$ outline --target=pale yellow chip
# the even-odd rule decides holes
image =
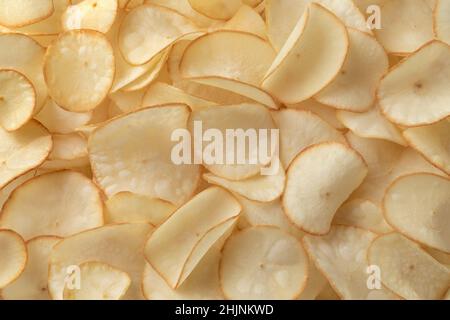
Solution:
[[[198,28],[189,20],[175,11],[163,7],[151,5],[143,5],[136,8],[129,12],[122,22],[119,33],[118,43],[122,54],[127,62],[133,65],[140,65],[146,63],[159,53],[180,39],[187,35],[198,32]]]
[[[308,258],[304,249],[298,239],[282,230],[275,227],[260,226],[245,229],[231,236],[225,244],[220,265],[220,278],[222,289],[226,298],[233,300],[260,300],[295,299],[299,297],[305,287],[308,275]]]
[[[308,277],[305,289],[302,293],[298,298],[298,300],[315,300],[320,294],[328,284],[327,280],[311,261],[309,259],[308,268]]]
[[[0,288],[3,288],[18,278],[25,268],[27,260],[27,250],[25,242],[21,236],[12,230],[4,230],[0,229],[0,249],[1,253],[0,258]]]
[[[11,69],[21,73],[23,75],[31,82],[34,88],[36,96],[36,106],[34,111],[38,112],[43,106],[47,97],[47,87],[44,78],[42,65],[45,53],[45,49],[34,40],[26,35],[14,33],[0,33],[0,69]]]
[[[153,228],[148,224],[116,224],[85,231],[70,237],[64,239],[55,246],[50,257],[49,264],[49,275],[48,284],[51,297],[56,300],[62,300],[64,288],[69,280],[75,286],[79,277],[79,272],[77,272],[77,266],[82,263],[88,261],[96,261],[108,264],[115,268],[127,273],[131,279],[131,285],[123,299],[144,299],[140,287],[145,264],[144,257],[142,253],[142,249]]]
[[[450,81],[450,46],[440,41],[434,41],[429,43],[408,57],[392,69],[382,80],[378,89],[378,97],[380,106],[384,114],[393,122],[405,126],[413,126],[424,125],[434,123],[447,117],[450,115],[450,92],[447,85]]]
[[[381,271],[381,282],[388,288],[403,298],[410,300],[418,300],[441,299],[446,293],[450,283],[450,270],[436,261],[415,243],[396,233],[391,233],[379,237],[373,241],[368,251],[368,259],[370,264],[378,266]]]
[[[322,104],[313,99],[310,99],[298,104],[287,105],[288,108],[292,108],[300,110],[305,110],[310,111],[314,113],[327,122],[336,129],[341,131],[347,129],[342,124],[336,117],[337,109]]]
[[[368,264],[366,258],[368,249],[376,234],[369,231],[353,227],[345,226],[333,226],[329,234],[322,236],[318,236],[306,235],[303,239],[304,246],[315,265],[329,281],[332,287],[342,299],[351,300],[372,300],[375,293],[380,293],[389,294],[385,289],[368,288],[368,283],[369,275],[367,271]]]
[[[403,135],[408,142],[410,146],[417,150],[420,153],[429,161],[433,164],[447,173],[450,174],[450,119],[445,119],[437,123],[427,126],[409,128],[403,132]]]
[[[356,112],[368,111],[373,106],[376,96],[376,90],[380,80],[384,74],[388,71],[389,65],[388,57],[384,49],[377,41],[375,37],[361,31],[353,29],[348,29],[349,41],[348,55],[344,64],[337,77],[324,89],[318,93],[315,97],[319,102],[339,109]]]
[[[306,148],[317,143],[333,141],[343,143],[347,143],[343,135],[329,124],[318,116],[311,112],[307,111],[292,109],[283,109],[283,110],[271,112],[276,124],[280,131],[280,157],[284,167],[288,167],[293,159],[302,151]]]
[[[226,20],[230,19],[239,9],[242,4],[242,0],[188,0],[193,9],[206,16],[213,19]]]
[[[22,74],[14,70],[0,69],[0,125],[5,129],[9,131],[17,130],[27,122],[32,117],[36,104],[36,96],[34,88],[31,82]]]
[[[386,191],[383,201],[383,207],[385,218],[395,229],[409,237],[428,246],[450,253],[450,224],[448,217],[450,214],[450,179],[430,174],[420,173],[399,177]]]
[[[352,149],[343,144],[331,142],[314,145],[306,149],[295,158],[288,169],[286,187],[282,201],[286,213],[293,223],[308,233],[319,234],[325,234],[329,232],[333,218],[337,210],[356,188],[362,183],[368,172],[367,167],[362,157]]]
[[[48,48],[44,64],[44,72],[50,95],[57,104],[68,111],[79,112],[86,112],[92,110],[104,100],[112,85],[114,76],[114,55],[111,45],[104,35],[96,31],[90,30],[76,30],[66,32],[60,35],[58,39]]]
[[[80,173],[69,171],[57,171],[32,178],[14,190],[4,205],[0,219],[0,227],[14,230],[21,234],[27,240],[37,236],[47,235],[66,236],[91,228],[103,225],[103,207],[99,190],[92,182]]]
[[[267,39],[267,35],[266,26],[264,21],[262,17],[253,9],[247,5],[242,5],[232,18],[225,23],[222,29],[229,30],[241,31],[251,33],[256,35],[264,39]]]
[[[2,297],[7,300],[50,300],[47,284],[48,276],[48,261],[51,251],[55,244],[59,242],[61,238],[50,236],[35,237],[26,243],[27,248],[28,258],[24,271],[17,279],[2,290]]]
[[[134,194],[130,192],[119,192],[105,202],[105,219],[107,224],[116,223],[149,223],[155,226],[162,224],[176,209],[176,207],[168,202],[158,199],[149,197],[144,195]]]
[[[438,0],[435,8],[434,17],[434,23],[435,31],[437,38],[445,42],[450,45],[450,19],[448,18],[450,15],[450,3],[445,0]]]
[[[19,186],[28,180],[40,174],[41,174],[42,170],[33,170],[29,171],[26,173],[19,176],[18,177],[7,184],[0,189],[0,209],[4,204],[9,197],[12,191],[13,191]]]
[[[41,124],[33,119],[19,129],[13,132],[8,132],[0,128],[0,187],[4,186],[16,178],[39,166],[43,163],[50,153],[52,148],[52,139],[49,133]]]
[[[357,227],[371,231],[378,234],[384,234],[392,231],[392,227],[390,227],[385,220],[380,207],[371,201],[358,198],[354,198],[343,204],[338,210],[333,220],[333,224],[351,226]]]
[[[427,0],[390,0],[384,2],[381,7],[381,28],[375,30],[377,37],[386,50],[391,53],[402,55],[406,55],[415,51],[434,37],[433,32],[433,8],[427,2]]]
[[[85,166],[89,166],[89,163],[86,138],[81,133],[73,133],[69,134],[56,134],[52,136],[53,140],[53,148],[46,162],[40,167],[43,169],[55,169],[55,170],[76,168]]]
[[[170,287],[175,288],[180,287],[204,255],[235,223],[241,209],[240,205],[232,195],[223,189],[216,187],[211,187],[198,194],[172,214],[150,237],[144,249],[146,259],[152,266],[164,279]]]
[[[53,0],[41,0],[37,1],[33,0],[0,0],[0,24],[6,27],[18,27],[35,23],[45,19],[54,13]]]
[[[114,22],[118,11],[118,0],[84,0],[76,4],[68,7],[62,16],[61,21],[64,31],[83,29],[89,29],[105,33],[110,29]]]
[[[347,55],[349,44],[349,38],[345,26],[333,13],[316,3],[311,3],[301,18],[297,23],[289,37],[279,52],[268,71],[262,84],[262,88],[268,91],[285,104],[292,104],[301,102],[310,98],[326,87],[336,77],[343,66]]]
[[[63,293],[64,300],[120,300],[126,293],[131,283],[131,278],[127,273],[122,271],[107,264],[95,261],[88,261],[79,265],[80,273],[80,287],[74,287],[66,286]]]
[[[177,129],[185,129],[189,114],[188,106],[175,104],[144,109],[117,118],[97,128],[91,135],[88,143],[89,155],[95,179],[107,196],[111,196],[122,191],[128,191],[169,201],[177,205],[181,204],[190,198],[196,187],[200,176],[199,165],[185,164],[178,165],[173,162],[171,156],[175,142],[171,141],[172,132]]]

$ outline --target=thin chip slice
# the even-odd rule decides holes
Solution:
[[[382,18],[382,28],[374,30],[378,39],[388,52],[401,55],[405,55],[415,51],[434,37],[433,32],[433,8],[429,6],[426,0],[389,0],[382,4],[380,14]]]
[[[83,29],[89,29],[98,31],[104,33],[108,32],[115,20],[118,8],[118,0],[84,0],[75,5],[69,6],[61,17],[61,21],[64,31]]]
[[[367,111],[372,107],[375,100],[376,92],[379,82],[383,75],[388,71],[389,65],[388,57],[382,46],[377,42],[376,38],[364,32],[353,29],[348,29],[349,41],[349,46],[348,55],[344,64],[337,77],[323,90],[316,95],[315,99],[324,104],[340,109],[355,112],[360,112]]]
[[[105,219],[107,224],[116,223],[149,223],[155,226],[157,226],[161,224],[175,211],[176,207],[168,202],[158,199],[149,197],[144,195],[140,195],[129,192],[120,192],[108,199],[105,203],[106,210],[105,215]]]
[[[413,126],[424,125],[434,123],[447,117],[450,115],[450,92],[447,85],[450,81],[450,46],[440,41],[433,41],[406,58],[389,72],[382,80],[378,89],[378,97],[380,106],[383,112],[392,122],[406,126]]]
[[[52,0],[41,0],[37,1],[33,0],[0,0],[0,24],[7,27],[18,27],[35,23],[45,19],[54,13],[54,9]]]
[[[348,34],[344,25],[334,14],[318,4],[311,3],[295,27],[273,62],[266,75],[261,87],[266,90],[284,103],[289,104],[299,103],[310,98],[326,87],[337,76],[343,65],[348,52],[349,42]]]
[[[440,299],[445,295],[450,283],[450,270],[440,264],[423,250],[415,243],[396,233],[389,234],[380,236],[373,241],[368,251],[368,259],[370,264],[379,266],[381,273],[381,281],[385,286],[405,299],[414,300]]]
[[[142,105],[143,98],[146,91],[146,88],[140,90],[132,91],[127,92],[120,90],[110,94],[109,97],[119,109],[123,112],[130,112],[139,109]],[[157,104],[160,105],[162,104]]]
[[[450,214],[450,179],[430,174],[420,173],[399,177],[387,190],[383,202],[383,207],[385,218],[395,229],[409,237],[428,246],[450,253],[450,222],[448,218]]]
[[[448,17],[450,16],[450,3],[445,0],[437,0],[437,2],[434,14],[435,24],[435,31],[437,38],[445,42],[450,45],[450,21]]]
[[[27,259],[27,250],[26,245],[24,241],[20,235],[15,232],[11,230],[0,230],[0,249],[1,253],[0,258],[0,288],[3,288],[18,278],[23,271],[26,265]]]
[[[52,139],[49,133],[41,124],[33,119],[19,129],[13,132],[8,132],[0,128],[0,187],[4,186],[14,179],[31,170],[37,167],[43,163],[49,154],[52,148]]]
[[[34,118],[40,121],[50,132],[58,134],[67,134],[75,131],[77,128],[87,124],[91,120],[93,116],[93,112],[80,113],[70,112],[65,110],[60,107],[52,100],[48,99],[44,107]]]
[[[344,136],[330,125],[312,112],[293,109],[286,109],[278,111],[272,112],[272,115],[276,124],[280,131],[280,157],[283,165],[287,168],[291,162],[297,155],[299,153],[309,146],[323,142],[333,141],[342,143],[346,143]]]
[[[236,181],[226,179],[209,173],[204,174],[203,177],[208,183],[220,186],[227,189],[232,192],[238,193],[248,199],[263,202],[270,202],[280,197],[284,190],[285,184],[285,171],[278,159],[274,161],[276,162],[278,167],[273,166],[273,174],[267,175],[258,175],[247,179]]]
[[[234,223],[240,211],[241,207],[235,198],[225,190],[217,187],[212,187],[198,194],[180,208],[152,234],[145,247],[144,252],[147,260],[151,265],[165,280],[170,287],[175,288],[179,287],[192,271],[204,255],[228,230]]]
[[[327,122],[336,129],[342,131],[346,129],[338,119],[337,120],[336,114],[337,110],[329,106],[324,105],[313,99],[310,99],[298,104],[287,105],[288,108],[292,108],[294,109],[311,111]]]
[[[411,146],[424,156],[430,162],[450,175],[450,119],[445,119],[437,123],[427,126],[409,128],[403,132],[405,138]]]
[[[333,142],[328,142],[314,145],[306,149],[295,158],[288,169],[286,187],[282,202],[286,213],[291,221],[306,232],[316,234],[326,234],[330,229],[333,218],[337,210],[356,188],[362,183],[368,172],[367,167],[362,157],[352,149],[342,144]]]
[[[231,146],[226,152],[222,152],[222,159],[215,153],[217,159],[205,152],[210,144],[202,141],[203,145],[194,146],[194,156],[199,159],[203,159],[204,166],[215,175],[231,180],[240,180],[252,177],[263,171],[265,166],[269,164],[274,157],[278,141],[273,141],[272,134],[276,134],[275,126],[268,109],[258,104],[253,104],[247,103],[243,104],[226,106],[214,106],[194,111],[191,115],[189,124],[189,128],[192,136],[198,135],[198,132],[205,132],[210,129],[214,130],[220,138],[224,137],[227,141],[223,141],[222,145],[226,146],[228,141]],[[266,140],[261,139],[258,143],[257,136],[263,132],[266,132]],[[261,153],[265,149],[266,153],[261,158]],[[242,147],[238,148],[239,143]]]
[[[428,247],[424,247],[425,251],[442,264],[446,265],[449,269],[450,267],[450,254]]]
[[[357,198],[355,198],[343,204],[337,211],[332,224],[351,226],[362,228],[378,234],[384,234],[392,231],[392,227],[390,227],[385,220],[380,207],[375,204],[371,201]]]
[[[0,125],[6,130],[11,131],[19,129],[22,126],[32,117],[36,103],[36,96],[34,88],[31,82],[23,75],[17,71],[1,69],[0,72]]]
[[[14,33],[0,33],[0,69],[10,69],[19,72],[27,78],[32,84],[34,88],[36,96],[36,106],[34,111],[38,112],[43,106],[47,97],[47,87],[44,78],[42,67],[42,63],[45,53],[45,49],[34,40],[26,35]]]
[[[242,4],[242,0],[188,0],[193,9],[206,16],[213,19],[226,20],[232,18],[234,14],[238,11]]]
[[[0,208],[2,208],[4,204],[9,197],[12,191],[13,191],[19,186],[28,180],[32,178],[41,173],[41,170],[33,170],[21,175],[0,189]]]
[[[196,187],[200,177],[199,166],[187,164],[176,165],[171,159],[172,149],[176,144],[171,139],[173,132],[178,129],[185,129],[189,114],[188,106],[175,104],[159,107],[147,108],[117,118],[99,127],[91,134],[88,144],[90,160],[95,178],[98,184],[109,197],[121,191],[127,191],[169,201],[176,205],[180,205],[190,198]]]
[[[145,261],[142,253],[142,249],[153,228],[148,224],[117,224],[89,230],[64,239],[55,246],[50,257],[49,266],[49,275],[48,284],[51,297],[56,300],[63,300],[63,292],[67,282],[72,280],[76,286],[77,274],[73,274],[73,272],[79,264],[88,261],[96,261],[108,264],[128,274],[132,281],[129,289],[123,299],[143,299],[142,293],[140,288],[142,276],[145,265]]]
[[[29,180],[13,191],[3,207],[0,223],[0,227],[14,229],[26,239],[30,239],[34,237],[44,235],[67,236],[83,230],[103,225],[103,206],[99,190],[92,182],[80,173],[69,171],[59,171],[42,175]]]
[[[149,4],[137,7],[127,14],[122,23],[119,33],[118,43],[123,56],[127,62],[133,65],[140,65],[146,63],[159,53],[184,36],[197,32],[198,28],[189,20],[175,11],[162,7]]]
[[[305,288],[308,275],[308,258],[300,242],[293,236],[275,227],[260,226],[245,229],[231,236],[225,244],[220,265],[220,278],[222,289],[226,298],[231,299],[271,300],[278,299],[297,299]]]
[[[253,9],[247,5],[242,5],[240,8],[232,18],[226,22],[222,28],[226,30],[230,30],[241,31],[251,33],[256,35],[264,39],[267,39],[267,35],[266,26],[264,21],[260,15]]]
[[[308,268],[308,277],[305,289],[299,297],[298,300],[315,300],[328,284],[327,280],[309,259]]]
[[[382,113],[378,105],[377,105],[367,112],[359,113],[344,111],[337,111],[336,115],[340,122],[354,133],[359,136],[367,138],[383,139],[389,141],[405,146],[408,145],[403,137],[401,130],[388,120],[386,118]]]
[[[390,295],[385,289],[376,289],[372,290],[368,288],[368,275],[367,270],[368,264],[366,258],[368,249],[376,234],[369,231],[353,227],[343,226],[333,226],[329,234],[322,236],[318,236],[306,235],[303,240],[304,245],[311,259],[317,267],[329,281],[332,287],[342,299],[351,300],[371,300],[374,293],[382,293]]]
[[[87,148],[87,140],[81,133],[73,133],[64,135],[58,134],[52,135],[53,141],[53,147],[52,151],[49,155],[47,161],[40,167],[43,169],[55,169],[55,170],[76,168],[89,165],[89,162]]]
[[[86,112],[92,110],[96,107],[103,101],[110,89],[113,83],[115,65],[113,51],[111,45],[104,35],[96,31],[90,30],[76,30],[66,32],[60,35],[58,39],[48,48],[44,64],[44,72],[50,95],[57,104],[68,111],[77,112]]]
[[[2,297],[7,300],[50,300],[47,284],[48,276],[48,261],[51,251],[55,244],[59,242],[61,238],[49,236],[41,236],[33,239],[27,242],[27,249],[28,257],[25,269],[17,279],[2,290]]]
[[[122,271],[107,264],[95,261],[90,261],[80,264],[79,267],[80,287],[71,288],[67,286],[65,287],[63,295],[64,300],[120,300],[126,293],[131,283],[131,278],[127,273]]]

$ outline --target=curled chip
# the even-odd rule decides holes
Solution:
[[[86,112],[92,110],[100,104],[106,96],[112,86],[114,75],[114,57],[112,48],[109,42],[101,33],[91,30],[76,30],[61,34],[58,38],[47,50],[44,65],[44,72],[50,95],[57,104],[68,111],[77,112]]]
[[[306,149],[295,158],[288,169],[286,187],[282,201],[286,213],[293,223],[308,233],[317,234],[326,234],[330,229],[331,223],[337,210],[350,195],[362,182],[367,175],[368,169],[362,157],[352,149],[342,144],[333,142],[314,145]]]
[[[105,33],[111,28],[115,20],[118,8],[118,0],[84,0],[79,3],[68,7],[62,17],[62,23],[64,31],[82,29],[90,29]]]
[[[7,27],[18,27],[32,24],[45,19],[54,13],[53,0],[41,0],[37,1],[33,0],[0,0],[0,24]]]
[[[380,236],[373,241],[368,251],[368,259],[370,264],[378,266],[381,271],[381,281],[387,288],[404,298],[412,300],[441,299],[445,294],[449,286],[450,280],[450,270],[439,263],[422,249],[415,243],[396,233],[389,234]]]
[[[275,227],[259,226],[243,230],[231,236],[225,244],[220,265],[220,282],[226,299],[249,299],[253,300],[294,299],[299,297],[305,287],[308,275],[308,257],[300,242],[293,236]]]
[[[24,125],[32,116],[36,105],[36,96],[34,88],[31,82],[23,75],[17,71],[11,70],[0,69],[0,124],[5,130],[12,131],[17,129]]]
[[[349,39],[347,31],[344,25],[334,14],[318,4],[311,3],[295,27],[273,62],[266,75],[261,87],[266,90],[284,103],[291,104],[301,102],[310,98],[326,87],[338,74],[344,64],[349,45]]]
[[[421,173],[417,173],[397,178],[386,191],[383,201],[384,214],[386,219],[395,229],[409,237],[428,246],[450,253],[450,223],[448,219],[450,212],[450,180],[447,178],[430,174]]]
[[[4,230],[0,229],[0,248],[1,252],[0,259],[0,288],[3,288],[18,278],[23,271],[26,265],[27,259],[27,249],[24,241],[20,235],[13,231],[9,230]]]
[[[109,265],[104,263],[93,261],[83,262],[79,267],[80,284],[79,288],[73,288],[65,287],[63,295],[65,300],[119,300],[125,295],[131,283],[131,279],[128,274]]]
[[[193,9],[206,16],[213,19],[217,19],[226,20],[231,18],[239,9],[242,3],[241,0],[188,0]]]
[[[435,9],[434,17],[435,21],[434,20],[435,31],[437,38],[445,42],[450,45],[450,21],[448,18],[450,15],[450,3],[445,0],[435,0],[437,1]]]

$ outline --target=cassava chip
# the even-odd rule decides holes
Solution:
[[[275,227],[259,226],[245,229],[231,236],[226,243],[224,247],[220,264],[220,278],[222,289],[226,298],[231,299],[271,300],[276,299],[297,299],[305,288],[308,275],[308,258],[300,242],[293,236]]]
[[[171,288],[178,288],[189,275],[204,255],[235,223],[239,214],[241,207],[235,198],[225,190],[217,187],[211,187],[198,194],[172,214],[150,237],[144,249],[145,257],[151,265],[164,279]]]
[[[76,112],[86,112],[92,110],[102,102],[112,86],[114,75],[114,57],[111,45],[104,35],[96,31],[90,30],[73,30],[61,34],[58,38],[47,50],[44,66],[44,71],[47,84],[49,90],[49,94],[56,103],[63,108],[69,111]]]
[[[81,29],[90,29],[105,33],[111,28],[115,20],[118,8],[118,0],[85,0],[68,7],[61,18],[63,28],[65,31]]]
[[[281,101],[287,104],[299,103],[312,97],[325,87],[336,77],[343,66],[349,48],[349,39],[347,31],[344,25],[334,14],[318,4],[311,3],[301,18],[297,23],[289,37],[279,52],[265,76],[262,87]]]
[[[434,15],[435,31],[437,38],[445,42],[450,45],[450,19],[448,18],[450,15],[450,2],[445,0],[437,0],[437,2]]]
[[[29,180],[14,190],[4,205],[0,219],[0,227],[16,230],[26,239],[30,239],[34,237],[44,235],[67,236],[83,230],[103,225],[103,207],[99,190],[92,182],[80,173],[68,171],[59,171],[38,176]]]
[[[41,0],[37,1],[33,0],[0,0],[0,24],[7,27],[18,27],[35,23],[48,17],[54,13],[54,9],[52,0]]]
[[[337,119],[336,115],[337,109],[322,104],[313,99],[310,99],[298,104],[288,105],[286,107],[301,110],[305,110],[310,111],[314,113],[338,130],[344,130],[346,129],[338,119]]]
[[[267,35],[265,22],[259,14],[253,9],[246,5],[240,6],[240,8],[232,18],[226,22],[222,29],[228,30],[241,31],[251,33],[256,35],[264,39],[267,39]]]
[[[388,288],[405,299],[412,300],[440,299],[445,295],[450,283],[450,270],[436,261],[415,243],[396,233],[389,234],[380,236],[373,241],[368,251],[368,259],[370,264],[378,266],[381,271],[381,282]]]
[[[326,234],[330,229],[331,223],[337,210],[350,195],[362,182],[367,175],[368,169],[362,157],[352,149],[342,144],[333,142],[327,142],[320,144],[314,145],[306,149],[295,158],[288,169],[286,187],[282,202],[286,213],[291,221],[306,232],[316,234]]]
[[[239,9],[242,3],[242,0],[188,0],[193,9],[206,16],[213,19],[226,20],[230,19]]]
[[[9,230],[0,230],[0,249],[1,253],[0,258],[0,288],[3,288],[16,279],[18,278],[23,271],[26,265],[27,259],[27,250],[26,245],[24,241],[20,235],[13,231]]]
[[[66,286],[63,293],[64,300],[119,300],[125,295],[131,283],[131,278],[127,273],[104,263],[93,261],[83,262],[79,267],[80,271],[79,275],[80,279],[80,288],[75,287],[73,288]]]

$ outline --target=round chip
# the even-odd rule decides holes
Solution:
[[[92,182],[80,173],[69,171],[59,171],[42,175],[29,180],[14,190],[4,205],[0,219],[0,226],[18,231],[26,240],[34,237],[44,235],[67,236],[83,230],[103,225],[103,206],[99,190]]]
[[[438,0],[435,8],[434,17],[435,21],[434,22],[435,31],[437,38],[445,42],[450,45],[450,21],[448,18],[450,15],[450,5],[449,1],[443,0]]]
[[[50,300],[47,284],[48,276],[48,260],[53,247],[61,240],[61,238],[49,236],[42,236],[29,240],[26,245],[27,247],[28,257],[25,269],[17,279],[2,290],[2,295],[5,300]]]
[[[135,8],[125,17],[120,28],[118,42],[122,54],[126,61],[133,65],[140,65],[146,63],[159,53],[170,46],[181,38],[190,34],[198,32],[198,28],[189,20],[175,11],[169,9],[164,7],[146,4]]]
[[[63,293],[64,300],[120,300],[126,293],[131,283],[131,279],[128,274],[107,264],[95,261],[88,261],[79,265],[80,275],[80,288],[70,288],[66,286]]]
[[[185,129],[189,114],[189,108],[184,105],[165,105],[167,106],[147,108],[114,119],[98,128],[91,134],[88,144],[90,161],[96,181],[108,197],[122,191],[127,191],[169,201],[176,205],[180,205],[190,198],[196,188],[200,176],[199,165],[183,164],[178,165],[173,162],[171,156],[172,150],[176,143],[171,140],[172,133],[178,129]]]
[[[414,300],[441,299],[445,294],[449,286],[450,280],[450,270],[438,262],[415,243],[396,233],[389,234],[380,236],[373,241],[368,251],[368,258],[369,264],[378,266],[381,271],[381,282],[388,288],[405,299]]]
[[[282,201],[286,213],[292,222],[306,232],[316,234],[326,234],[330,229],[333,218],[337,210],[356,188],[362,183],[368,172],[367,167],[362,157],[352,149],[340,143],[330,142],[311,146],[299,154],[293,161],[288,169],[286,187]]]
[[[425,157],[430,162],[450,175],[450,119],[445,119],[437,123],[427,126],[409,128],[403,132],[403,135],[410,145]]]
[[[232,18],[226,22],[222,29],[246,32],[254,34],[264,39],[267,39],[266,25],[262,17],[253,9],[247,5],[242,5],[240,8]]]
[[[337,109],[322,104],[313,99],[309,99],[301,103],[292,105],[287,105],[288,108],[292,108],[300,110],[305,110],[310,111],[316,114],[321,118],[327,122],[337,130],[345,130],[346,128],[342,124],[336,117]]]
[[[52,148],[52,139],[49,133],[41,124],[33,119],[19,129],[13,132],[8,132],[0,128],[0,187],[4,186],[16,178],[42,164],[49,155]]]
[[[23,125],[32,117],[36,103],[36,97],[34,87],[26,77],[20,73],[13,70],[0,69],[0,125],[5,129],[9,131],[17,130]]]
[[[24,241],[20,235],[13,231],[9,230],[0,230],[0,249],[1,253],[0,258],[0,288],[3,288],[13,281],[18,278],[23,271],[26,265],[27,259],[27,249]]]
[[[86,112],[92,110],[102,102],[108,93],[112,85],[114,76],[114,59],[113,50],[109,42],[102,33],[91,30],[76,30],[62,33],[57,40],[47,49],[44,65],[44,72],[50,95],[57,104],[68,111],[77,112]]]
[[[334,14],[318,4],[311,3],[295,27],[284,45],[273,62],[266,75],[261,87],[266,90],[284,103],[289,104],[299,103],[310,98],[326,87],[336,77],[343,66],[347,55],[349,44],[348,34],[344,25]]]
[[[349,41],[349,46],[348,55],[344,64],[337,77],[324,89],[315,96],[315,99],[324,104],[340,109],[355,112],[360,112],[367,111],[372,107],[375,100],[376,92],[379,82],[383,75],[388,71],[389,65],[388,57],[382,46],[377,42],[376,38],[364,32],[353,29],[348,29]]]
[[[105,33],[110,29],[114,22],[118,9],[118,0],[84,0],[77,4],[68,7],[61,18],[62,26],[65,31],[83,29],[89,29]]]
[[[54,13],[54,9],[52,0],[41,0],[37,1],[33,0],[0,0],[0,24],[7,27],[18,27],[32,24],[45,19]]]
[[[116,224],[85,231],[62,240],[55,246],[50,257],[49,264],[49,275],[48,284],[51,297],[56,300],[62,300],[64,289],[68,280],[73,280],[73,284],[76,285],[80,275],[75,271],[77,266],[82,263],[88,261],[96,261],[107,264],[128,274],[132,280],[129,288],[123,299],[143,299],[140,286],[145,264],[144,257],[142,253],[142,249],[148,237],[152,231],[152,227],[148,224]]]
[[[300,242],[293,236],[275,227],[260,226],[245,229],[231,236],[226,243],[224,247],[220,264],[220,279],[223,292],[227,299],[271,300],[276,299],[297,299],[305,288],[308,275],[308,258]]]
[[[188,0],[193,9],[206,16],[213,19],[226,20],[232,18],[237,11],[238,11],[242,4],[242,0]]]
[[[447,85],[450,81],[450,46],[440,41],[433,41],[406,58],[402,62],[397,65],[382,79],[377,93],[380,106],[383,112],[392,122],[405,126],[413,126],[424,125],[434,123],[447,117],[450,115],[450,92]]]
[[[40,167],[44,169],[55,169],[55,170],[76,168],[89,165],[87,146],[87,141],[85,137],[78,133],[73,133],[64,135],[56,134],[52,136],[53,140],[53,148],[46,162]]]
[[[386,191],[383,201],[383,209],[386,220],[396,229],[407,236],[428,246],[450,253],[450,222],[448,218],[450,214],[450,179],[430,174],[420,173],[399,177]]]
[[[19,72],[31,82],[34,88],[36,96],[36,105],[34,111],[37,112],[41,109],[45,102],[47,97],[47,88],[45,82],[42,68],[42,64],[46,50],[34,40],[26,35],[15,33],[0,33],[0,69],[10,69]]]

